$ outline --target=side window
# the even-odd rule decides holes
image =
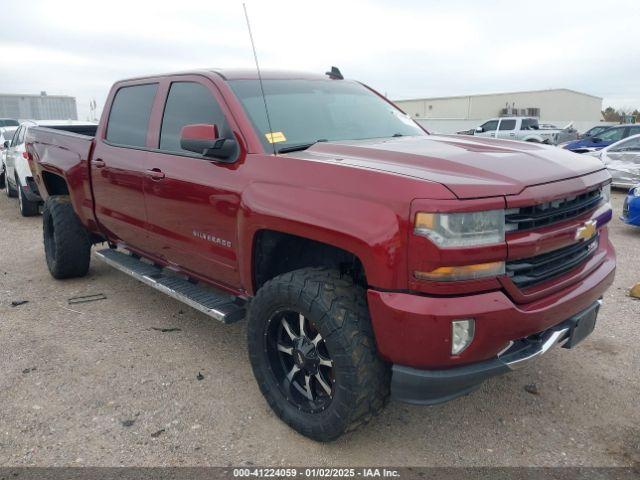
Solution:
[[[627,136],[631,136],[635,135],[640,134],[640,126],[637,126],[633,127],[629,127],[629,131]]]
[[[158,84],[148,84],[120,88],[115,95],[109,116],[107,128],[106,140],[118,145],[141,147],[145,147],[150,115]]]
[[[495,131],[497,127],[498,121],[496,120],[490,120],[492,121],[485,122],[481,127],[483,130],[483,132]]]
[[[17,145],[18,143],[18,139],[20,135],[20,133],[23,127],[19,127],[14,133],[12,137],[10,139],[10,147],[13,147]]]
[[[513,130],[514,130],[516,125],[516,121],[515,119],[512,119],[508,120],[502,120],[500,123],[499,130],[501,131],[508,130],[506,131]]]
[[[620,140],[625,137],[623,135],[627,129],[625,128],[612,128],[605,131],[601,134],[598,134],[596,138],[604,141],[615,142]]]
[[[18,138],[17,141],[17,145],[21,145],[24,143],[26,134],[27,127],[25,126],[20,129],[20,133]]]
[[[525,118],[527,119],[522,119],[521,128],[521,130],[538,130],[539,128],[538,122],[536,119],[530,118]]]
[[[215,124],[221,134],[227,130],[226,121],[218,103],[210,91],[203,85],[193,82],[174,82],[171,86],[167,99],[162,122],[159,149],[174,152],[186,152],[180,146],[180,134],[183,127],[190,124]]]
[[[633,138],[622,142],[616,147],[609,150],[612,152],[625,152],[627,151],[632,152],[636,152],[640,151],[640,138]]]

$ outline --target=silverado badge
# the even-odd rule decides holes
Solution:
[[[589,220],[579,227],[576,231],[575,240],[588,240],[595,236],[597,232],[597,222],[594,220]]]

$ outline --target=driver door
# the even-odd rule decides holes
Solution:
[[[483,130],[479,132],[477,130],[474,134],[475,136],[490,137],[494,137],[495,135],[498,124],[498,120],[489,120],[479,127]]]
[[[216,125],[220,137],[233,138],[226,107],[213,83],[198,76],[171,77],[171,82],[164,86],[166,97],[158,138],[154,140],[158,149],[150,154],[147,168],[154,171],[157,175],[145,179],[144,191],[148,214],[148,234],[154,250],[160,254],[164,260],[180,269],[215,282],[234,287],[240,286],[237,260],[237,218],[240,207],[239,181],[242,158],[232,164],[225,163],[182,149],[179,141],[183,126],[197,124]]]

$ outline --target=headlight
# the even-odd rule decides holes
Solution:
[[[490,210],[490,211],[455,213],[427,213],[423,212],[417,213],[414,228],[414,233],[429,239],[439,246],[445,248],[478,246],[505,242],[505,210]]]
[[[611,198],[611,184],[606,184],[608,185],[603,186],[601,190],[601,195],[604,200],[609,203]]]
[[[632,194],[636,197],[640,197],[640,186],[637,186],[639,187],[635,187],[632,191]]]

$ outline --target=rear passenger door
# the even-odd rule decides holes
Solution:
[[[193,124],[216,124],[220,137],[233,138],[226,107],[218,91],[210,80],[197,76],[173,77],[171,83],[166,85],[167,94],[157,141],[157,150],[148,161],[148,168],[158,172],[159,177],[145,179],[145,193],[148,212],[149,234],[154,250],[158,251],[169,264],[174,264],[181,269],[220,284],[236,287],[240,285],[236,257],[236,230],[240,199],[237,186],[242,160],[229,165],[182,149],[180,145],[180,134],[183,126]]]
[[[143,192],[149,144],[147,140],[151,113],[159,83],[121,85],[116,91],[109,111],[106,127],[96,139],[96,145],[90,166],[96,217],[102,228],[106,230],[111,240],[121,242],[143,251],[149,251],[146,223],[147,219]]]

